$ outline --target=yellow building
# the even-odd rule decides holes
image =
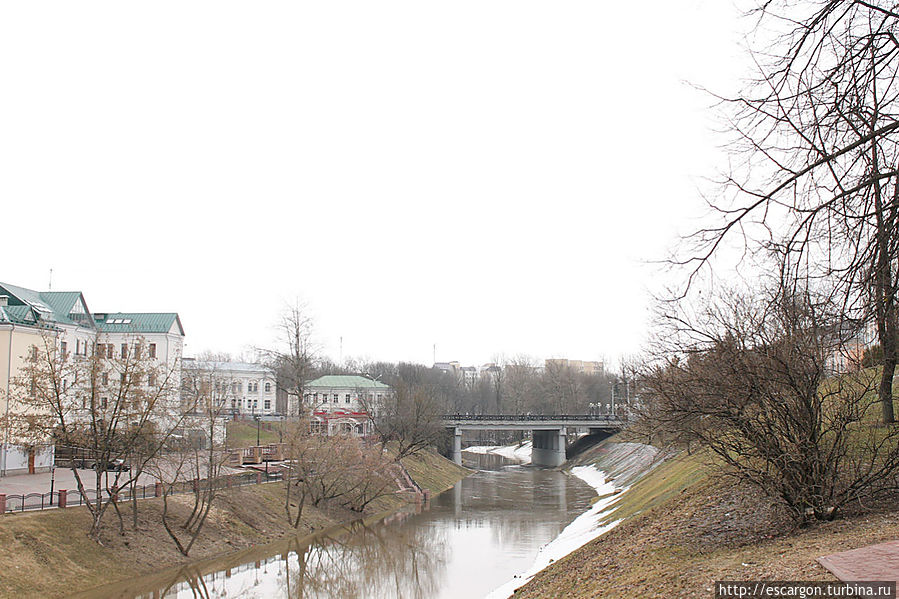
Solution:
[[[42,332],[46,330],[41,324],[40,315],[30,306],[10,306],[8,296],[0,295],[0,416],[7,423],[11,412],[16,407],[8,400],[13,392],[12,381],[24,364],[31,347],[42,345]],[[28,451],[11,436],[9,427],[4,425],[0,442],[0,474],[46,470],[52,462],[53,454],[51,446],[33,451]]]

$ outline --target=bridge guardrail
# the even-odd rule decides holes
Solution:
[[[601,422],[621,422],[627,420],[626,416],[618,416],[606,414],[601,415],[593,414],[577,414],[573,415],[567,414],[562,415],[528,414],[523,415],[505,414],[492,415],[486,414],[451,414],[442,416],[442,420],[459,421],[532,421],[536,422],[545,421],[571,420]]]

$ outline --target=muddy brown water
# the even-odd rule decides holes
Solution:
[[[465,455],[466,465],[480,470],[434,498],[427,505],[400,512],[372,525],[357,523],[332,529],[313,539],[285,539],[215,559],[200,561],[135,579],[82,592],[74,597],[109,598],[195,598],[302,598],[306,599],[359,598],[449,599],[482,597],[530,567],[539,549],[556,537],[569,522],[588,509],[595,491],[578,478],[559,472],[521,465],[496,455]]]

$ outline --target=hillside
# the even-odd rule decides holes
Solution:
[[[836,580],[833,576],[815,561],[818,556],[899,538],[899,513],[878,511],[796,529],[786,515],[769,499],[730,480],[712,478],[698,457],[679,454],[656,466],[626,492],[606,520],[624,519],[617,527],[542,571],[516,593],[515,598],[576,597],[709,597],[715,580]],[[579,462],[595,462],[614,475],[614,464],[603,463],[602,451],[608,452],[615,439],[603,443],[593,455],[581,456]]]

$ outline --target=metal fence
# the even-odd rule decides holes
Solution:
[[[207,489],[209,485],[208,479],[179,482],[173,485],[165,485],[157,483],[146,485],[129,485],[120,489],[115,492],[115,501],[120,502],[130,501],[134,496],[138,499],[159,497],[164,493],[168,495],[191,493]],[[60,490],[47,493],[36,493],[0,495],[0,506],[5,505],[5,512],[20,512],[56,508],[60,505],[61,495]],[[263,483],[281,479],[281,472],[258,471],[222,476],[212,480],[215,489],[225,489]],[[88,502],[95,503],[97,498],[97,489],[85,489],[83,494],[76,489],[65,491],[62,496],[66,507],[81,506]],[[110,494],[106,489],[101,491],[104,500],[109,499]]]

